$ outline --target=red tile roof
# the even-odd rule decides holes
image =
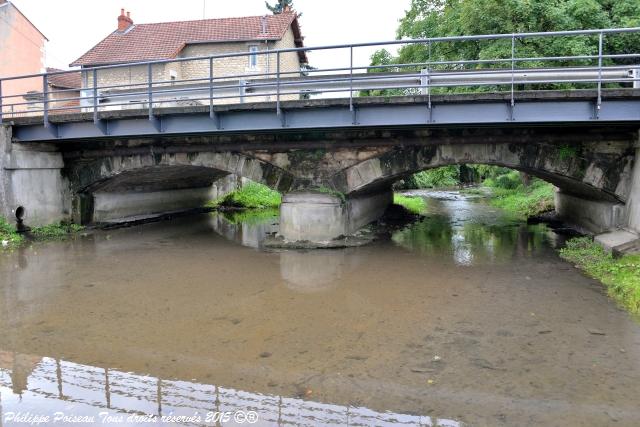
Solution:
[[[48,75],[48,81],[50,85],[56,87],[64,89],[77,89],[81,88],[81,77],[80,72],[71,72],[71,73]],[[47,67],[47,73],[65,71],[55,68],[51,68]]]
[[[297,46],[302,47],[302,38],[296,12],[291,11],[275,15],[199,20],[134,25],[123,32],[115,31],[70,65],[75,66],[104,65],[120,63],[169,59],[176,57],[186,44],[202,43],[280,40],[290,26],[293,31]],[[306,55],[300,51],[300,62],[306,62]],[[262,19],[266,19],[266,32],[263,32]]]

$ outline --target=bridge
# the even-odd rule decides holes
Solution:
[[[638,36],[640,28],[448,37],[257,52],[272,57],[276,69],[267,73],[219,76],[214,68],[214,62],[257,53],[241,53],[107,66],[81,70],[88,83],[78,92],[51,89],[49,79],[63,72],[0,79],[1,132],[0,137],[0,197],[5,217],[22,216],[27,224],[34,225],[70,219],[84,225],[196,207],[211,197],[212,188],[223,191],[229,176],[247,178],[283,192],[280,233],[286,240],[324,242],[351,233],[380,216],[391,201],[391,184],[416,172],[445,165],[479,163],[509,167],[544,179],[557,187],[556,209],[562,217],[596,234],[622,230],[623,239],[635,239],[640,228],[640,167],[636,166],[640,120],[640,52],[614,52],[616,37]],[[434,43],[481,43],[488,40],[502,40],[511,46],[511,54],[505,57],[449,60],[428,57],[424,63],[372,65],[355,63],[357,49],[417,46],[430,53]],[[581,56],[528,57],[520,46],[530,40],[568,40],[577,38],[593,44],[592,52]],[[329,69],[310,69],[295,73],[281,70],[280,55],[289,51],[328,52],[346,64]],[[153,68],[166,63],[183,64],[208,62],[208,73],[201,78],[182,80],[156,78]],[[131,69],[146,70],[141,81],[100,85],[97,73]],[[12,81],[37,82],[42,92],[2,95],[2,87]]]

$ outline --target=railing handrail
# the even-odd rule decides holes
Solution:
[[[640,58],[640,52],[604,53],[604,37],[611,34],[640,33],[640,27],[564,31],[509,33],[438,37],[289,48],[223,53],[202,56],[116,63],[0,78],[0,121],[6,108],[10,108],[9,115],[42,112],[45,127],[49,127],[49,112],[69,110],[92,111],[96,125],[102,126],[99,113],[105,107],[145,104],[151,122],[162,131],[153,109],[167,102],[183,100],[198,101],[208,100],[211,118],[218,122],[217,114],[214,110],[214,100],[238,100],[242,104],[248,98],[262,96],[275,99],[277,114],[285,127],[286,122],[281,103],[284,96],[342,92],[347,94],[354,125],[358,123],[354,102],[355,91],[400,89],[407,93],[421,93],[429,95],[428,107],[431,112],[431,94],[433,88],[487,86],[510,91],[511,117],[515,101],[516,85],[571,83],[592,84],[597,90],[595,118],[601,108],[603,85],[622,82],[633,83],[634,88],[640,88],[640,65],[608,65],[603,60]],[[596,52],[569,56],[517,56],[517,40],[545,37],[573,37],[597,35]],[[367,47],[404,46],[417,44],[428,46],[429,54],[427,61],[409,64],[386,64],[359,66],[354,65],[354,49]],[[492,58],[450,60],[431,57],[432,44],[484,40],[510,40],[510,53]],[[294,71],[284,69],[282,61],[283,53],[344,50],[348,59],[348,66],[306,70],[302,66]],[[254,73],[248,69],[218,76],[214,75],[216,60],[265,56],[266,70]],[[183,79],[177,79],[175,74],[167,78],[166,68],[160,70],[161,76],[157,76],[156,66],[196,61],[207,63],[208,74],[198,79],[188,75]],[[98,72],[140,66],[144,72],[140,79],[121,83],[99,84]],[[39,81],[39,89],[20,94],[3,92],[3,83],[28,79]],[[78,88],[51,89],[50,85],[55,77],[79,73],[83,80]],[[207,89],[209,93],[207,98],[189,96],[191,92]],[[627,75],[614,77],[608,72],[613,69],[628,71]],[[113,102],[107,98],[129,98],[130,104]],[[492,64],[485,68],[466,69],[471,65],[481,65]],[[20,97],[27,102],[2,102]],[[370,71],[393,69],[388,73],[374,73]],[[161,97],[168,94],[178,94],[169,100]],[[544,73],[535,78],[522,74]],[[80,91],[79,96],[66,96],[70,92]],[[400,81],[407,77],[413,77],[416,81]],[[77,100],[77,105],[60,105]],[[560,64],[554,68],[547,68],[551,63]],[[492,74],[500,74],[499,78],[486,77]],[[447,70],[433,69],[444,65]],[[272,70],[271,65],[274,55],[276,60]],[[26,106],[26,110],[14,110]],[[411,67],[420,68],[412,72]],[[177,98],[181,93],[187,96]]]
[[[16,76],[0,77],[1,81],[42,77],[47,76],[68,74],[81,72],[85,70],[99,70],[172,63],[181,62],[239,57],[255,55],[274,55],[278,53],[306,52],[310,51],[357,48],[361,47],[384,46],[408,44],[420,44],[424,43],[464,41],[520,38],[587,35],[613,34],[640,32],[640,27],[629,27],[627,28],[616,28],[546,32],[507,33],[480,35],[438,37],[414,39],[404,39],[376,42],[366,42],[347,44],[324,45],[294,48],[286,48],[248,52],[235,52],[212,55],[144,61],[137,61],[100,65],[70,70],[64,70]]]

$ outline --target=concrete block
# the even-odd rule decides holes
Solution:
[[[598,234],[613,230],[624,225],[624,218],[625,206],[622,204],[603,201],[589,200],[559,191],[555,194],[555,201],[556,211],[561,219],[567,222],[578,226],[594,234]]]
[[[287,242],[305,241],[323,244],[329,242],[337,237],[352,234],[365,225],[380,217],[392,199],[392,193],[389,189],[376,193],[349,197],[345,200],[331,194],[309,191],[294,192],[284,195],[280,211],[280,229],[279,233]]]
[[[98,223],[120,222],[127,221],[137,218],[146,218],[170,212],[183,211],[203,207],[206,202],[211,199],[211,187],[203,188],[146,192],[118,193],[94,193],[94,201],[93,222]]]
[[[618,230],[606,233],[595,236],[594,240],[603,247],[606,251],[613,252],[624,252],[625,248],[633,246],[639,239],[639,235],[630,231],[622,230]]]

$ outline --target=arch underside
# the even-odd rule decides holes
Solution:
[[[574,148],[575,152],[560,155],[558,146],[510,144],[458,144],[448,145],[412,147],[395,149],[379,157],[364,161],[342,171],[332,178],[333,187],[347,194],[364,193],[389,186],[394,182],[418,172],[443,166],[465,164],[484,164],[505,167],[524,172],[549,182],[563,191],[589,199],[616,202],[625,202],[628,196],[629,175],[633,162],[633,152],[622,146],[620,150],[605,149],[589,146]]]
[[[186,154],[138,155],[116,156],[76,162],[67,170],[69,180],[74,193],[115,192],[147,192],[207,187],[227,175],[232,174],[258,182],[280,191],[287,191],[293,184],[293,177],[285,171],[265,162],[239,154],[231,153],[190,153]]]

